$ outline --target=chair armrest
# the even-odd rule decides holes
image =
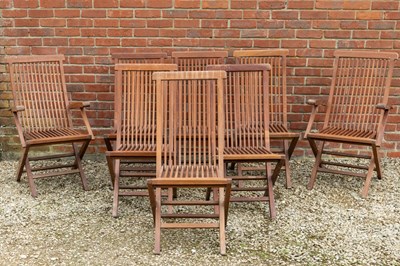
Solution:
[[[11,112],[16,113],[22,111],[26,110],[25,109],[25,107],[20,105],[19,106],[15,106],[10,108]]]
[[[385,104],[381,103],[380,103],[376,105],[376,108],[379,109],[387,111],[391,109],[392,109],[394,108],[390,105]]]
[[[82,109],[88,107],[90,107],[90,102],[70,102],[68,108],[71,109]]]
[[[317,107],[321,105],[321,106],[325,106],[326,105],[326,101],[325,100],[315,99],[309,99],[308,101],[307,99],[307,104],[310,105]]]

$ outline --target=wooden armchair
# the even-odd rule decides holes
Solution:
[[[158,53],[117,53],[112,55],[113,60],[115,65],[118,64],[164,64],[167,58],[167,54],[162,52]],[[112,145],[116,139],[116,130],[118,121],[114,115],[114,132],[104,135],[104,141],[108,152],[114,150]],[[114,99],[114,111],[117,107],[116,104],[118,99]],[[117,80],[115,76],[114,83],[114,88],[118,87],[117,86]]]
[[[184,51],[182,52],[172,52],[172,59],[174,63],[178,65],[178,71],[204,71],[207,65],[224,64],[226,59],[228,56],[228,51]]]
[[[233,187],[231,192],[246,192],[252,191],[256,194],[263,191],[262,195],[241,195],[238,193],[238,197],[231,197],[231,202],[265,201],[269,202],[270,215],[273,220],[276,216],[273,188],[273,184],[277,178],[285,158],[284,154],[278,154],[272,153],[270,149],[269,124],[269,116],[268,112],[269,108],[268,84],[270,65],[239,64],[233,65],[214,65],[206,67],[209,70],[223,70],[227,72],[227,77],[224,89],[225,138],[224,161],[238,163],[251,162],[249,163],[260,162],[265,163],[263,170],[265,170],[265,174],[261,176],[249,176],[240,174],[236,176],[228,176],[234,180],[244,181],[246,182],[260,180],[267,183],[260,186],[241,186]],[[277,163],[272,175],[269,174],[268,167],[271,162]]]
[[[156,92],[155,81],[152,80],[152,73],[159,71],[175,71],[178,67],[174,64],[119,64],[115,65],[116,77],[115,102],[116,106],[115,113],[116,123],[116,144],[114,149],[110,151],[106,151],[106,156],[114,189],[112,216],[117,217],[118,210],[119,196],[147,196],[147,184],[139,181],[144,178],[155,177],[155,170],[154,166],[146,167],[142,164],[155,164],[156,154]],[[138,179],[130,185],[120,184],[120,179],[123,177],[133,179]],[[121,160],[124,160],[124,166],[121,165]]]
[[[286,177],[286,187],[290,189],[292,185],[291,178],[290,166],[289,162],[298,141],[300,134],[288,131],[288,121],[287,116],[288,112],[287,107],[286,69],[286,58],[289,52],[287,49],[276,49],[274,50],[238,50],[234,51],[233,55],[236,59],[236,63],[241,64],[271,64],[270,76],[271,75],[269,86],[269,114],[270,124],[269,128],[270,134],[270,139],[273,141],[281,141],[281,149],[275,150],[273,152],[285,153],[285,162],[284,166]]]
[[[161,229],[188,228],[212,228],[219,229],[220,237],[220,253],[224,255],[226,251],[225,236],[225,229],[229,203],[231,180],[224,177],[223,160],[223,148],[224,144],[223,135],[223,81],[226,72],[220,71],[192,71],[190,72],[157,72],[153,76],[157,83],[157,157],[156,161],[157,175],[155,179],[148,180],[148,187],[155,228],[155,244],[154,253],[159,254],[160,248]],[[189,196],[180,195],[179,199],[175,198],[170,194],[167,199],[161,197],[161,191],[165,188],[185,188],[191,191]],[[205,194],[193,192],[194,188],[207,188],[209,187],[218,189],[218,195],[211,201],[201,199]],[[220,219],[216,222],[206,222],[205,219]],[[190,221],[201,217],[200,221]],[[175,211],[173,207],[181,207]],[[204,210],[207,206],[212,210]],[[168,212],[162,207],[167,206]],[[197,206],[204,206],[202,209]],[[181,218],[185,220],[179,222]]]
[[[357,176],[366,178],[361,194],[363,198],[367,196],[373,172],[376,171],[378,178],[382,179],[379,150],[383,137],[389,109],[388,102],[389,90],[395,61],[398,57],[398,53],[365,51],[335,51],[335,57],[333,75],[328,101],[309,100],[308,104],[313,106],[312,113],[304,136],[309,142],[316,159],[307,188],[312,189],[316,180],[317,172],[322,172]],[[344,143],[371,147],[371,155],[359,154],[342,149],[338,151],[326,149],[325,145],[330,142]],[[368,167],[356,164],[336,162],[322,159],[322,154],[346,157],[361,158],[370,160]],[[319,105],[326,105],[323,127],[317,132],[312,131],[313,125]],[[367,171],[366,173],[354,172],[340,169],[344,167]]]
[[[90,142],[94,137],[84,109],[89,106],[89,103],[69,103],[66,88],[63,65],[64,55],[42,56],[30,56],[10,57],[6,59],[9,69],[14,106],[12,112],[23,150],[17,170],[17,181],[19,182],[25,168],[32,196],[37,197],[37,191],[33,179],[62,175],[79,173],[83,187],[87,191],[87,181],[83,170],[81,161]],[[73,149],[69,152],[33,157],[29,157],[29,152],[32,147],[45,146],[70,143]],[[82,132],[72,127],[71,108],[80,110],[86,130]],[[74,162],[69,164],[54,164],[37,167],[32,167],[30,162],[64,158],[73,157]],[[80,149],[76,143],[82,143]],[[54,171],[46,170],[65,169]],[[37,175],[32,172],[39,172]]]

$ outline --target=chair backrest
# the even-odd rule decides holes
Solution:
[[[186,71],[184,72],[157,72],[153,76],[157,83],[157,176],[171,168],[188,167],[194,171],[180,177],[210,177],[210,171],[214,171],[212,176],[224,177],[223,156],[224,143],[223,138],[223,106],[222,102],[223,94],[223,79],[227,76],[224,71]]]
[[[178,67],[174,64],[118,64],[115,66],[116,76],[115,105],[115,114],[117,134],[116,145],[117,149],[121,149],[135,145],[139,146],[142,145],[144,149],[156,144],[155,140],[156,130],[156,83],[152,79],[153,73],[159,71],[175,71]]]
[[[112,55],[113,61],[114,59],[114,64],[125,63],[133,64],[136,63],[146,64],[147,63],[164,63],[166,58],[167,58],[167,54],[163,52],[158,52],[160,53],[117,53]]]
[[[6,60],[9,66],[10,78],[13,98],[15,106],[22,106],[26,109],[19,113],[19,120],[24,131],[43,130],[57,128],[68,128],[72,126],[71,114],[68,109],[68,98],[66,88],[63,65],[64,55],[42,55],[40,56],[28,56],[8,57]]]
[[[172,52],[172,56],[173,62],[178,65],[178,71],[204,71],[207,65],[224,64],[226,59],[228,56],[228,51],[184,51],[182,52]]]
[[[242,148],[261,147],[270,148],[269,137],[269,115],[268,86],[270,66],[266,64],[245,64],[235,64],[230,65],[215,65],[206,67],[209,70],[224,70],[227,74],[227,78],[224,87],[224,108],[225,130],[225,146],[227,149],[232,148]]]
[[[383,116],[383,111],[376,108],[376,105],[380,103],[384,104],[388,103],[389,90],[393,71],[394,63],[398,56],[397,53],[383,52],[359,51],[336,51],[334,54],[335,58],[334,62],[333,77],[331,85],[324,124],[324,128],[331,127],[344,129],[376,132]]]
[[[270,64],[271,68],[270,74],[269,93],[270,120],[271,130],[273,130],[274,126],[282,126],[287,127],[287,98],[286,75],[286,58],[289,52],[287,49],[274,49],[272,50],[238,50],[234,51],[233,55],[236,59],[236,63],[241,64]]]

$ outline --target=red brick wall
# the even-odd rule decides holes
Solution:
[[[265,49],[276,48],[290,49],[288,85],[289,93],[291,130],[301,131],[305,129],[310,109],[305,103],[307,99],[326,93],[330,79],[332,63],[332,54],[335,49],[367,49],[393,51],[400,51],[400,18],[399,1],[363,0],[301,0],[272,1],[252,0],[243,1],[211,0],[194,1],[189,0],[6,0],[0,0],[0,32],[2,36],[0,40],[0,137],[4,156],[12,156],[20,148],[9,110],[11,98],[4,61],[4,55],[52,54],[61,53],[66,55],[66,66],[68,89],[73,100],[92,101],[88,116],[98,138],[111,129],[113,114],[113,75],[111,54],[118,52],[165,51],[196,49],[225,49],[231,52],[236,49],[249,48]],[[393,80],[391,101],[394,105],[385,136],[384,151],[390,156],[400,156],[399,112],[400,76],[399,62]],[[92,145],[90,152],[97,152],[105,150],[100,137]],[[295,154],[302,155],[309,152],[308,143],[301,141]]]

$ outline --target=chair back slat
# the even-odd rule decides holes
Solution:
[[[156,135],[156,92],[155,81],[152,80],[153,73],[159,71],[175,71],[178,67],[173,64],[118,64],[115,66],[116,76],[116,89],[115,93],[116,109],[115,115],[117,123],[117,141],[116,146],[118,150],[122,150],[136,147],[135,150],[146,150],[156,145],[155,137]]]
[[[172,52],[172,58],[174,62],[178,65],[178,71],[204,71],[207,65],[224,64],[226,59],[228,56],[228,51],[187,51],[185,52]]]
[[[64,56],[61,55],[57,56],[41,56],[36,58],[37,60],[31,58],[19,57],[11,57],[6,60],[9,62],[11,86],[15,105],[21,105],[25,107],[25,111],[20,113],[20,121],[24,131],[43,130],[54,128],[66,128],[71,126],[71,119],[67,108],[68,102],[63,67]]]
[[[286,76],[286,58],[288,54],[288,50],[284,49],[277,49],[275,50],[235,50],[233,55],[236,59],[236,64],[268,64],[271,66],[269,84],[269,103],[270,111],[269,115],[271,125],[282,126],[287,127],[287,99]]]
[[[208,177],[213,176],[223,177],[223,113],[222,97],[223,89],[223,79],[226,73],[222,71],[194,71],[192,72],[162,72],[156,73],[152,76],[157,82],[158,101],[157,108],[157,177],[170,171],[172,177]]]
[[[347,130],[368,131],[376,132],[379,124],[382,118],[382,111],[376,108],[378,103],[387,104],[389,92],[390,82],[392,75],[394,63],[394,58],[390,55],[393,53],[381,53],[377,56],[370,53],[354,51],[352,52],[344,51],[336,51],[335,56],[333,78],[328,101],[327,111],[325,119],[324,128],[329,127]]]
[[[268,86],[270,66],[265,64],[260,65],[254,64],[238,64],[236,65],[222,65],[208,66],[207,70],[223,70],[227,72],[227,77],[224,88],[225,132],[225,148],[242,148],[261,147],[270,148],[269,139],[269,95]]]
[[[124,63],[133,64],[139,64],[160,63],[164,63],[166,58],[167,58],[167,54],[163,52],[159,52],[161,53],[117,53],[112,55],[114,62],[114,64]]]

